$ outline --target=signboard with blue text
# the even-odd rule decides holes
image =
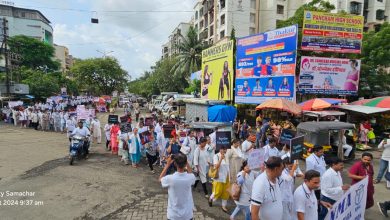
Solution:
[[[298,26],[294,25],[259,34],[245,37],[237,39],[236,66],[236,81],[235,102],[246,104],[258,104],[269,99],[278,98],[285,98],[290,100],[294,100],[295,94],[295,78],[298,32]]]

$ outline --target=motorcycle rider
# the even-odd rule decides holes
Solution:
[[[88,128],[82,125],[85,124],[81,121],[78,122],[78,127],[74,129],[70,137],[73,137],[75,135],[83,137],[85,139],[83,143],[83,148],[86,152],[86,158],[88,158],[89,150],[89,146],[87,138],[89,138],[90,134],[90,132]],[[70,144],[70,148],[69,152],[71,150],[71,146]]]

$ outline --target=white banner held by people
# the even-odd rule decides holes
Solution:
[[[248,165],[251,170],[255,169],[259,169],[264,162],[264,149],[255,149],[251,151],[248,158]]]
[[[357,220],[364,220],[365,209],[366,205],[367,194],[368,176],[356,184],[352,185],[348,191],[344,193],[343,197],[333,205],[332,209],[330,209],[325,219],[326,220],[350,219]]]

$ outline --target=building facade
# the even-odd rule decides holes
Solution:
[[[191,25],[190,23],[186,23],[182,22],[174,29],[169,37],[168,42],[163,45],[162,48],[162,58],[164,58],[171,57],[180,53],[180,48],[179,50],[178,46],[183,40],[183,39],[186,35]]]
[[[60,63],[62,72],[66,72],[70,70],[70,69],[73,65],[73,57],[69,54],[69,50],[67,47],[59,45],[54,44],[55,52],[55,59],[57,59]]]
[[[8,22],[8,36],[25,35],[53,45],[53,29],[49,21],[40,11],[22,8],[6,5],[0,5],[0,18],[6,18]]]

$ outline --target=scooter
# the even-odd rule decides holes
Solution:
[[[70,148],[69,163],[71,165],[73,165],[75,159],[81,160],[82,159],[86,159],[88,149],[90,144],[89,137],[85,138],[81,136],[73,136],[72,139]]]

